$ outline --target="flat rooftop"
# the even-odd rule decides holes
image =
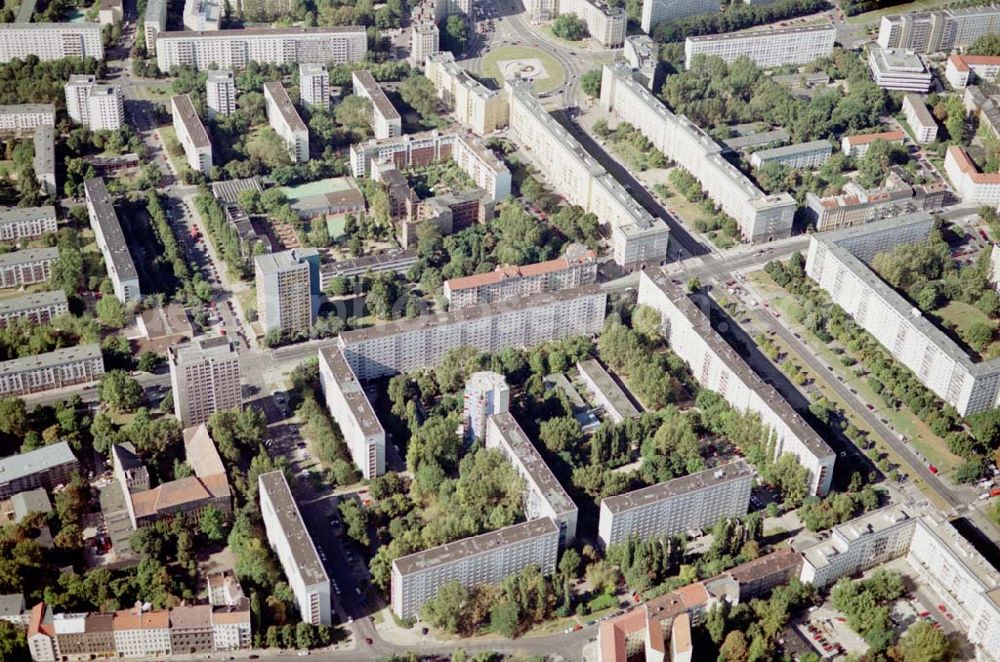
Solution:
[[[602,508],[606,507],[609,511],[615,514],[649,506],[678,496],[687,495],[707,489],[714,488],[724,483],[753,478],[753,469],[742,459],[727,464],[663,482],[616,496],[604,498],[601,502]]]
[[[31,293],[8,299],[0,300],[0,316],[8,315],[25,310],[30,310],[42,307],[55,306],[67,307],[67,299],[63,290],[52,290],[43,292]]]
[[[18,358],[6,361],[0,363],[0,375],[10,375],[97,359],[103,361],[101,349],[99,344],[95,343],[58,349],[46,353]]]
[[[0,483],[7,483],[69,463],[76,462],[76,458],[67,441],[62,441],[30,451],[6,457],[0,459]]]
[[[28,103],[30,104],[14,104],[0,105],[0,115],[45,114],[52,115],[54,121],[55,111],[54,104]],[[38,24],[29,24],[33,26]]]
[[[132,258],[120,223],[114,208],[109,194],[102,178],[94,178],[84,181],[85,195],[94,211],[95,220],[99,226],[105,243],[114,263],[113,268],[121,281],[138,279],[138,273]]]
[[[603,366],[595,359],[588,359],[577,363],[577,368],[583,376],[587,378],[596,388],[621,418],[637,418],[641,413],[634,405],[625,392]]]
[[[56,211],[54,206],[42,206],[40,207],[16,207],[0,209],[0,224],[6,224],[17,223],[39,219],[56,219]]]
[[[904,96],[904,101],[909,103],[913,109],[918,123],[923,126],[928,127],[936,127],[937,123],[931,115],[927,108],[926,104],[921,96],[913,93],[906,93]]]
[[[320,38],[328,36],[347,35],[351,36],[358,35],[366,36],[366,28],[362,26],[331,26],[319,28],[256,28],[234,29],[211,31],[164,31],[157,34],[157,41],[163,40],[186,39],[225,39],[283,37]],[[99,29],[99,24],[94,26]]]
[[[264,83],[264,92],[273,99],[275,105],[280,113],[283,120],[292,131],[301,132],[308,132],[306,126],[291,101],[283,84],[275,81]]]
[[[276,512],[278,523],[290,549],[295,566],[307,587],[322,583],[328,584],[329,578],[320,560],[313,542],[285,478],[280,470],[259,475],[259,487],[266,493]]]
[[[319,256],[318,250],[314,248],[298,248],[254,256],[254,264],[265,274],[277,273],[292,268],[302,266],[308,267],[307,258]]]
[[[558,536],[559,528],[551,518],[540,518],[480,535],[467,538],[395,559],[393,564],[404,577],[434,569],[458,561],[494,551],[499,548],[524,542],[531,539],[551,535]]]
[[[27,248],[0,254],[0,267],[42,261],[53,261],[59,258],[59,252],[57,248]]]
[[[331,371],[339,389],[350,410],[351,415],[367,438],[385,433],[359,381],[344,357],[340,349],[336,347],[328,347],[320,350],[324,361]]]
[[[399,113],[394,107],[385,93],[377,82],[368,70],[359,70],[352,73],[355,85],[359,86],[364,90],[365,96],[370,99],[373,105],[377,111],[384,119],[389,120],[402,119]]]
[[[831,24],[822,25],[758,30],[750,30],[708,35],[690,36],[686,38],[688,42],[706,42],[761,38],[770,39],[802,34],[836,32],[835,26]]]
[[[819,151],[824,151],[832,153],[833,147],[829,141],[825,140],[818,140],[808,142],[782,146],[771,149],[764,150],[754,153],[757,157],[763,160],[792,157]]]
[[[211,143],[206,130],[194,107],[188,94],[171,96],[171,101],[177,111],[177,115],[183,125],[191,141],[196,148],[211,148]]]

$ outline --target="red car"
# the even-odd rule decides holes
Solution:
[[[933,465],[928,465],[928,468],[931,473],[936,475],[938,472],[937,466]]]
[[[365,643],[370,646],[371,645],[373,645],[373,639],[370,637],[365,637]]]

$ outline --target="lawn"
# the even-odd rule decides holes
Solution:
[[[951,301],[946,306],[934,311],[934,315],[950,325],[954,325],[955,332],[963,339],[967,336],[968,331],[972,325],[982,322],[996,329],[997,322],[991,319],[975,306],[959,301]],[[986,357],[1000,356],[1000,344],[995,339],[981,354]]]
[[[559,63],[550,55],[539,49],[529,47],[511,46],[501,46],[490,51],[482,60],[482,72],[484,77],[491,78],[501,87],[504,83],[500,70],[498,62],[512,60],[538,59],[546,71],[547,77],[534,80],[533,89],[536,93],[544,93],[552,90],[562,85],[565,80],[565,73]]]

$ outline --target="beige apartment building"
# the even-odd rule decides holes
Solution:
[[[225,337],[215,336],[202,336],[184,344],[170,347],[168,353],[175,415],[184,428],[205,423],[214,412],[242,408],[242,392],[239,361],[235,346]]]
[[[434,83],[438,96],[444,103],[452,108],[455,119],[478,135],[488,134],[506,125],[508,121],[508,105],[506,96],[502,91],[489,89],[474,79],[455,62],[454,55],[449,52],[441,52],[426,58],[425,75]]]

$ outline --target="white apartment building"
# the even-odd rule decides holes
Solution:
[[[257,308],[262,326],[265,332],[277,331],[284,335],[291,336],[308,332],[315,318],[313,296],[319,294],[318,286],[319,254],[315,248],[300,248],[254,256],[255,284],[257,295]]]
[[[717,12],[721,9],[721,0],[643,0],[641,19],[641,27],[644,33],[650,34],[657,23],[699,14]]]
[[[780,395],[773,387],[763,381],[731,346],[711,326],[707,310],[701,310],[684,292],[662,273],[652,274],[641,272],[637,303],[651,306],[662,315],[663,333],[670,347],[687,363],[694,378],[701,386],[722,395],[732,407],[743,413],[750,412],[757,414],[764,425],[772,429],[775,437],[775,458],[787,452],[793,454],[810,473],[809,494],[824,496],[829,492],[836,455],[823,440]]]
[[[300,99],[303,104],[309,107],[326,109],[330,109],[330,97],[329,72],[325,64],[303,63],[299,65],[299,79]]]
[[[62,348],[43,354],[13,359],[0,363],[0,395],[20,396],[68,386],[96,381],[104,371],[103,358],[99,343]]]
[[[938,125],[928,110],[922,98],[914,93],[906,93],[903,98],[902,109],[907,122],[918,144],[925,144],[934,141],[937,135]]]
[[[340,349],[332,347],[319,350],[320,381],[327,408],[331,416],[339,425],[352,458],[364,477],[369,480],[385,473],[385,433],[358,379]]]
[[[94,178],[84,181],[84,189],[90,225],[95,234],[96,242],[103,256],[109,277],[113,285],[115,295],[123,304],[139,301],[142,296],[137,270],[131,255],[118,217],[103,179]]]
[[[12,105],[0,105],[0,132],[31,132],[42,126],[55,127],[55,108],[53,104],[16,104]]]
[[[228,115],[234,113],[237,107],[236,100],[237,94],[234,73],[230,70],[211,70],[207,72],[206,85],[206,104],[211,115]]]
[[[728,63],[746,55],[762,69],[786,65],[805,64],[832,54],[837,30],[833,24],[816,26],[768,30],[758,30],[688,37],[685,41],[685,67],[690,68],[692,60],[696,55],[702,54],[720,57]]]
[[[876,44],[869,44],[867,61],[875,83],[884,89],[926,93],[930,89],[933,83],[933,76],[925,67],[919,56],[912,52],[895,49],[882,48]]]
[[[440,33],[436,23],[432,21],[414,21],[411,26],[410,35],[410,49],[409,62],[413,68],[421,68],[425,65],[427,58],[440,52]]]
[[[625,11],[622,7],[611,7],[601,0],[555,0],[553,4],[555,8],[555,15],[568,14],[574,14],[586,23],[590,37],[597,41],[604,47],[610,49],[622,47],[625,38],[627,19]],[[538,14],[546,13],[545,3],[535,1],[535,6],[539,7]],[[529,2],[529,10],[533,4]],[[547,12],[552,12],[550,7]]]
[[[658,80],[657,73],[659,61],[659,45],[647,35],[643,34],[626,36],[623,48],[623,56],[625,60],[633,70],[635,78],[639,81],[648,89],[656,93]]]
[[[183,10],[182,21],[186,30],[200,32],[219,31],[223,12],[223,4],[218,0],[185,0]]]
[[[270,125],[286,143],[293,163],[302,163],[309,160],[309,136],[308,129],[292,103],[282,82],[266,82],[263,87],[268,120]]]
[[[55,206],[42,206],[40,207],[16,207],[0,209],[0,241],[15,241],[37,238],[47,234],[55,233],[58,229]]]
[[[212,145],[207,132],[189,96],[189,94],[171,96],[171,104],[173,124],[177,138],[184,150],[187,163],[192,170],[208,175],[213,167],[213,154]]]
[[[184,344],[171,346],[168,351],[168,359],[174,403],[174,412],[183,429],[206,422],[215,411],[238,409],[242,407],[242,390],[238,357],[235,346],[224,336],[202,336]]]
[[[968,86],[970,82],[980,79],[989,82],[994,82],[1000,74],[1000,57],[963,55],[956,54],[949,56],[946,66],[945,76],[952,88],[963,89]]]
[[[558,542],[561,548],[575,539],[579,514],[578,508],[563,488],[540,454],[511,413],[507,411],[490,416],[486,419],[485,438],[485,447],[499,449],[513,465],[525,482],[524,509],[527,520],[547,519],[555,522],[559,528]]]
[[[332,606],[330,581],[283,473],[279,470],[259,475],[258,479],[260,508],[268,542],[278,558],[297,603],[301,619],[305,622],[315,625],[328,625],[332,623],[331,612]]]
[[[507,527],[496,531],[465,539],[395,559],[392,566],[391,591],[391,607],[399,619],[418,617],[422,605],[436,596],[440,587],[455,580],[466,587],[498,583],[508,576],[520,572],[529,565],[538,565],[545,576],[555,570],[559,546],[559,529],[551,519],[543,518]]]
[[[465,441],[484,440],[486,433],[487,418],[496,414],[508,412],[510,404],[510,390],[504,376],[496,372],[480,371],[471,374],[465,384],[463,400],[463,429]]]
[[[603,550],[636,536],[643,540],[660,539],[713,525],[720,519],[745,515],[748,510],[754,473],[752,468],[744,461],[738,460],[730,463],[601,500],[598,539]]]
[[[55,196],[57,192],[57,186],[55,162],[55,130],[53,126],[43,125],[35,128],[33,135],[34,156],[33,166],[42,196]]]
[[[116,85],[97,84],[93,75],[71,75],[65,86],[65,94],[68,113],[72,119],[93,131],[107,130],[118,131],[125,123],[124,98],[121,88]]]
[[[832,144],[826,140],[817,140],[804,143],[783,146],[754,152],[751,156],[750,163],[753,168],[758,168],[767,163],[776,163],[790,168],[803,169],[812,169],[820,167],[831,157],[833,148]]]
[[[981,173],[964,148],[954,144],[946,151],[945,166],[945,171],[953,186],[957,195],[964,203],[994,205],[1000,204],[1000,174],[994,173]]]
[[[597,254],[578,244],[571,244],[562,258],[522,266],[500,265],[493,271],[466,277],[450,279],[443,284],[444,295],[451,311],[478,305],[531,296],[543,292],[574,288],[595,283],[597,278]]]
[[[669,240],[669,230],[663,220],[652,216],[632,198],[620,183],[597,162],[542,106],[526,83],[507,81],[510,97],[510,138],[532,158],[534,164],[557,193],[596,216],[601,224],[610,228],[614,260],[619,266],[627,267],[646,262],[660,262],[665,259]]]
[[[641,414],[624,391],[597,359],[588,359],[577,362],[576,367],[581,379],[591,396],[591,400],[602,409],[605,417],[615,423],[620,423],[627,419],[638,418]]]
[[[491,90],[471,77],[462,67],[457,64],[452,53],[446,51],[428,56],[425,62],[425,75],[434,84],[438,97],[451,108],[455,119],[477,135],[488,134],[508,124],[508,103],[505,94],[499,90]]]
[[[359,70],[352,73],[353,89],[354,95],[369,100],[372,105],[371,121],[374,135],[376,139],[388,139],[402,135],[402,121],[399,113],[368,70]]]
[[[871,145],[880,140],[895,144],[904,145],[905,133],[901,131],[891,131],[847,136],[843,136],[841,145],[843,153],[848,156],[861,157],[867,152]]]
[[[58,248],[23,249],[6,253],[0,253],[0,289],[4,289],[48,281],[51,277],[52,264],[59,258]]]
[[[365,380],[436,366],[449,350],[459,347],[472,347],[482,352],[493,353],[508,347],[529,347],[545,342],[577,335],[592,335],[599,332],[604,323],[607,294],[597,286],[592,285],[570,290],[542,293],[531,298],[483,305],[458,311],[396,321],[370,328],[341,332],[336,342],[358,379]]]
[[[156,39],[159,33],[166,30],[166,14],[167,4],[166,0],[147,0],[146,9],[144,14],[142,27],[144,36],[147,54],[150,56],[156,56]]]
[[[188,65],[203,71],[214,65],[221,69],[241,70],[250,62],[276,65],[306,63],[341,64],[363,60],[367,51],[367,35],[364,26],[336,26],[321,28],[254,28],[208,32],[185,32],[181,31],[159,32],[156,43],[157,67],[166,74],[173,66]]]
[[[949,9],[927,12],[918,12],[882,17],[877,41],[882,48],[897,48],[923,53],[928,53],[965,48],[972,45],[980,36],[1000,31],[1000,5],[959,9]]]
[[[934,227],[934,217],[923,211],[850,229],[815,235],[811,238],[806,264],[806,273],[849,315],[868,332],[897,360],[913,372],[920,382],[964,416],[997,407],[1000,390],[1000,358],[976,363],[952,340],[868,267],[877,253],[889,250],[898,245],[925,241]]]
[[[113,634],[115,651],[119,656],[127,658],[147,658],[168,655],[172,652],[169,621],[169,612],[165,610],[142,610],[141,604],[133,608],[114,612],[113,617]],[[57,628],[57,642],[61,638]]]
[[[69,57],[104,59],[104,53],[100,23],[10,23],[0,24],[0,62],[5,63],[15,59],[25,60],[31,54],[43,61],[62,59]]]
[[[41,325],[49,323],[52,319],[60,315],[68,313],[68,303],[65,293],[61,290],[53,290],[28,294],[0,301],[0,329],[4,328],[14,320],[25,320],[35,325]]]
[[[744,241],[760,243],[790,236],[797,202],[787,193],[767,195],[733,165],[722,156],[722,147],[686,117],[674,114],[664,104],[633,78],[628,67],[604,65],[602,78],[601,105],[619,120],[631,124],[668,158],[684,168],[697,179],[710,198],[727,214],[737,221]]]
[[[459,135],[455,137],[451,153],[451,158],[473,181],[477,187],[485,191],[494,202],[502,201],[511,194],[511,173],[504,162],[478,138],[471,135]]]

